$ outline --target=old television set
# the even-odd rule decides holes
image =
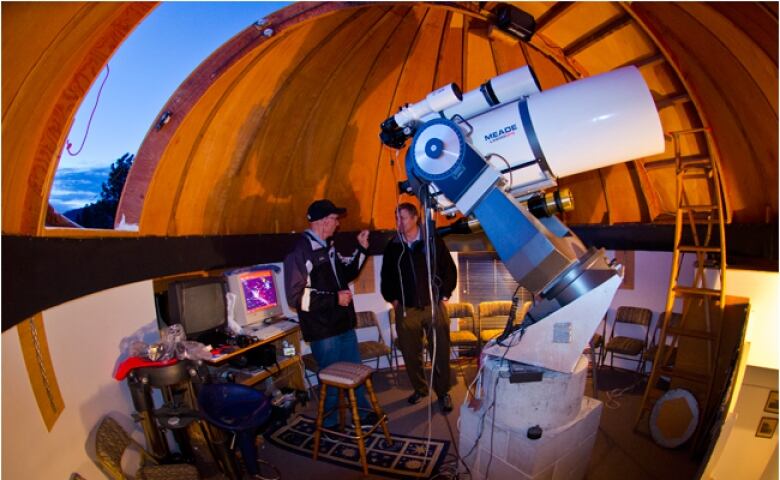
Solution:
[[[283,317],[283,311],[277,278],[280,268],[274,265],[257,265],[250,267],[225,272],[229,291],[236,295],[234,310],[234,319],[239,325],[244,326],[258,323],[268,319]]]
[[[172,324],[178,323],[182,325],[188,339],[199,341],[203,343],[220,344],[227,337],[225,330],[227,319],[226,283],[222,277],[208,277],[172,282],[168,287],[168,316],[167,323]]]

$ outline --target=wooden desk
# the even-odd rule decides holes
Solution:
[[[215,356],[205,363],[216,367],[223,365],[230,360],[238,357],[258,347],[272,343],[276,344],[278,365],[270,366],[255,374],[240,381],[241,384],[251,386],[263,381],[270,377],[285,373],[291,387],[300,390],[305,390],[304,381],[304,373],[300,350],[301,338],[300,327],[295,323],[288,321],[282,321],[266,326],[260,326],[247,333],[260,338],[260,341],[246,347],[240,348],[229,353]],[[287,340],[295,349],[295,355],[288,357],[284,357],[278,354],[282,351],[281,345],[283,340]]]

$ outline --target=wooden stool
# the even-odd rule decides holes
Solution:
[[[321,390],[314,438],[313,459],[317,460],[322,430],[331,434],[357,440],[364,475],[368,475],[368,468],[364,437],[372,433],[381,425],[387,442],[392,445],[392,441],[387,424],[387,418],[379,405],[372,386],[371,376],[373,369],[365,365],[345,362],[337,362],[319,371]],[[328,386],[338,388],[338,400],[339,420],[342,431],[345,425],[345,416],[344,391],[347,391],[351,407],[353,422],[355,429],[355,436],[348,435],[342,432],[328,429],[322,427],[324,417],[332,412],[324,412],[324,408],[327,390]],[[365,384],[373,410],[380,419],[364,434],[361,427],[355,391],[359,387]]]

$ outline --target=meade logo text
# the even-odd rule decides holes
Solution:
[[[517,124],[512,124],[510,125],[485,135],[484,136],[485,142],[492,143],[501,139],[508,136],[513,135],[516,130],[517,132]]]

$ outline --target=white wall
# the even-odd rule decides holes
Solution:
[[[759,422],[763,416],[777,418],[777,414],[765,412],[764,408],[769,391],[778,389],[778,288],[780,275],[776,272],[765,272],[731,269],[727,269],[725,280],[727,294],[750,298],[750,310],[746,335],[746,364],[743,381],[735,390],[723,431],[714,450],[710,463],[702,477],[706,479],[754,478],[777,478],[778,431],[769,439],[754,436]]]
[[[778,390],[778,379],[777,370],[748,366],[743,382],[739,391],[734,410],[729,416],[730,428],[727,436],[722,435],[707,471],[703,474],[703,479],[724,480],[740,478],[751,479],[765,478],[764,473],[774,473],[777,479],[777,465],[778,431],[770,438],[755,437],[755,433],[762,417],[778,418],[778,414],[765,412],[764,407],[770,390]]]
[[[777,344],[778,338],[778,295],[780,291],[780,274],[776,272],[765,272],[731,269],[727,269],[725,280],[727,294],[750,298],[750,309],[748,327],[746,334],[746,341],[751,343],[747,363],[754,366],[777,370],[779,365]]]
[[[75,300],[43,312],[43,319],[56,376],[64,400],[65,408],[50,432],[46,430],[31,389],[22,357],[16,326],[2,333],[2,478],[7,479],[67,479],[73,471],[89,479],[105,478],[87,455],[88,442],[95,435],[89,436],[96,424],[105,414],[112,413],[125,428],[132,429],[130,414],[133,410],[126,384],[115,381],[112,377],[122,338],[153,322],[155,317],[152,282],[145,281],[104,291]],[[140,441],[143,437],[139,428],[134,435]]]

